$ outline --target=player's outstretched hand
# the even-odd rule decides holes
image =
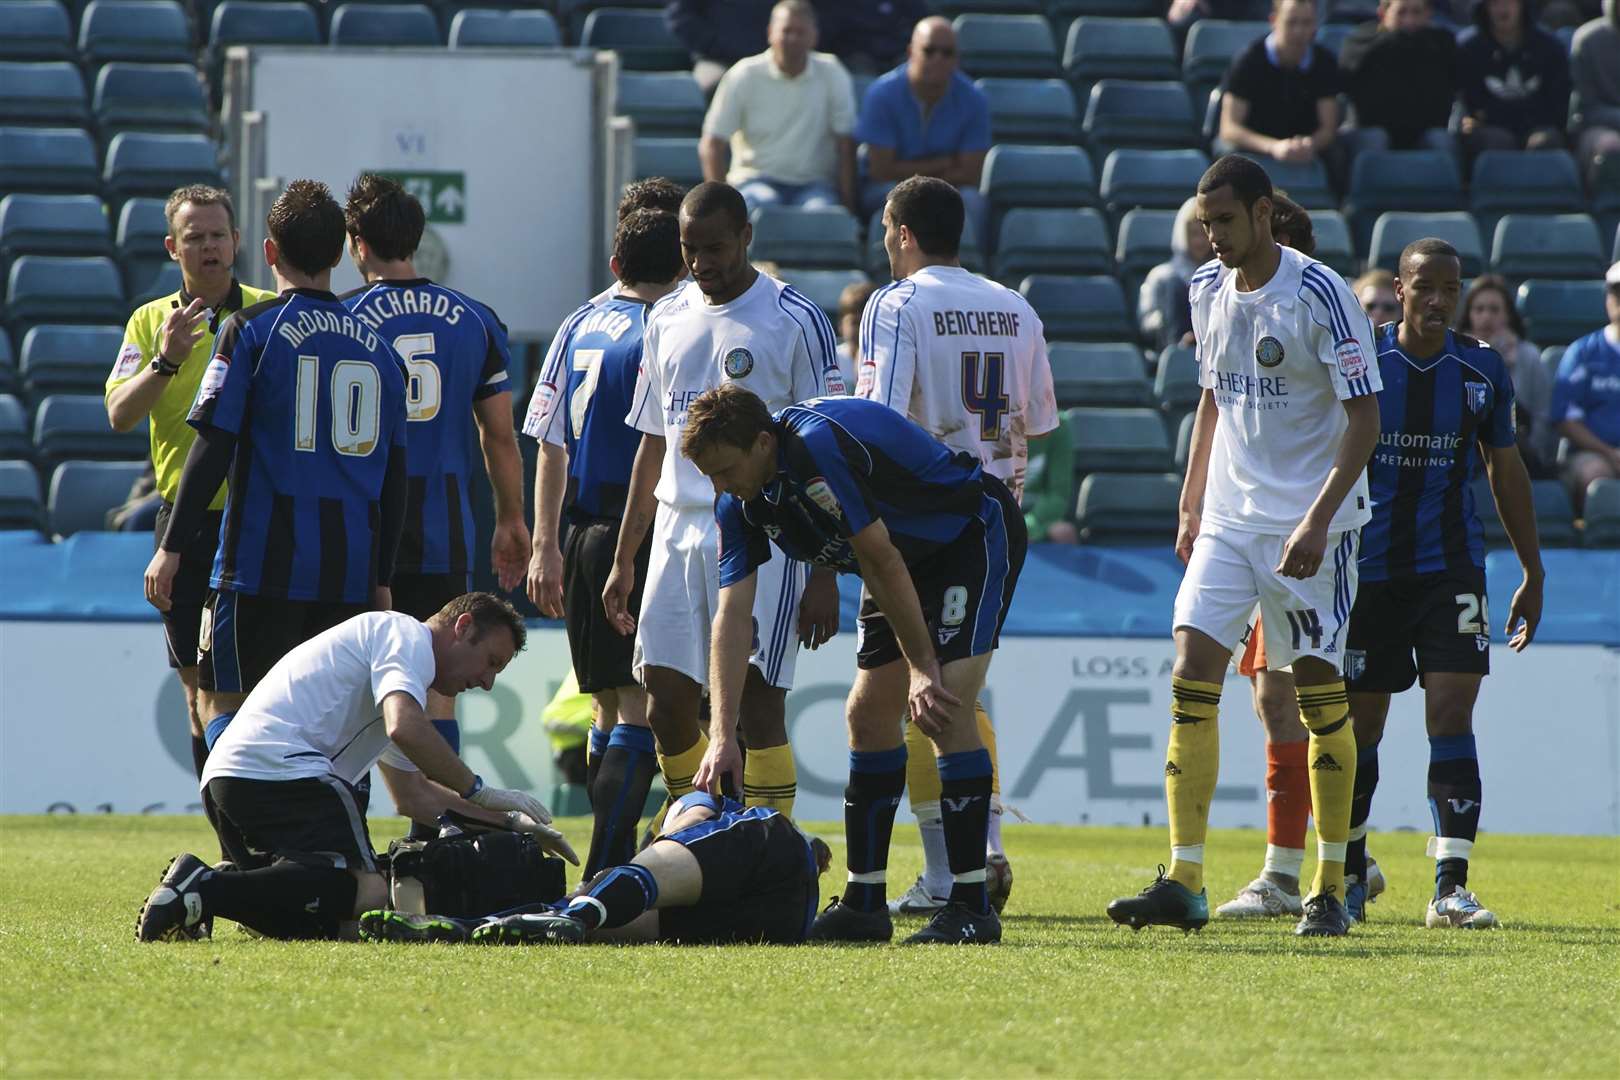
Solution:
[[[798,624],[798,636],[801,644],[813,650],[830,640],[837,633],[839,620],[839,594],[835,574],[812,570],[801,600]]]
[[[542,850],[564,858],[574,865],[579,866],[579,858],[564,836],[553,827],[536,821],[520,811],[508,811],[507,816],[508,826],[511,830],[530,834],[534,836]]]
[[[158,351],[169,364],[180,365],[186,360],[206,329],[209,311],[206,303],[201,297],[192,299],[184,308],[173,307],[159,329]]]
[[[1283,546],[1280,559],[1275,572],[1282,576],[1303,580],[1313,577],[1321,567],[1327,544],[1327,531],[1325,526],[1315,526],[1306,521],[1297,526]]]
[[[528,529],[521,517],[513,521],[497,522],[492,535],[491,546],[492,567],[503,590],[511,590],[520,586],[524,581],[531,541]]]
[[[1201,529],[1201,519],[1199,514],[1184,511],[1180,515],[1175,551],[1181,561],[1185,564],[1189,561],[1195,541]]]
[[[633,565],[625,566],[616,563],[610,574],[603,592],[604,612],[609,623],[620,635],[629,636],[635,632],[636,620],[628,611],[628,601],[635,585],[635,573]]]
[[[528,596],[544,616],[555,619],[564,617],[562,584],[563,566],[562,556],[554,544],[545,543],[537,546],[533,552],[528,568],[527,585]]]
[[[1516,652],[1522,651],[1532,642],[1539,624],[1543,607],[1543,583],[1541,579],[1526,577],[1513,595],[1506,626],[1509,647]]]
[[[494,811],[517,811],[542,824],[550,824],[552,820],[550,812],[539,800],[525,792],[488,786],[483,786],[467,800],[484,809]]]
[[[945,688],[937,659],[922,668],[912,667],[910,671],[910,684],[908,692],[908,705],[910,717],[926,735],[933,737],[942,733],[950,722],[952,710],[960,706],[960,701]]]
[[[694,789],[715,794],[724,794],[723,781],[730,778],[732,791],[740,793],[743,789],[743,759],[736,743],[728,739],[717,739],[711,742],[694,776]]]
[[[180,554],[159,549],[152,558],[146,570],[144,578],[145,597],[150,604],[160,611],[167,612],[171,606],[172,585],[180,564]]]

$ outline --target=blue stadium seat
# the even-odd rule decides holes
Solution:
[[[707,106],[702,90],[689,72],[652,72],[620,71],[617,81],[617,113],[634,119],[637,134],[697,137],[700,133]]]
[[[1113,277],[1100,275],[1080,276],[1036,274],[1025,278],[1018,288],[1041,318],[1048,340],[1103,341],[1134,340],[1137,328],[1128,313],[1123,290],[1119,281]]]
[[[128,305],[132,309],[158,298],[178,291],[184,282],[179,264],[163,256],[129,260],[123,267],[123,278]]]
[[[989,99],[993,137],[996,143],[1072,143],[1079,133],[1079,116],[1071,87],[1060,79],[982,78],[974,83]]]
[[[330,45],[337,47],[429,46],[444,44],[437,21],[431,9],[422,4],[392,4],[346,3],[338,6],[332,14],[330,28]]]
[[[97,196],[89,195],[12,194],[0,199],[0,261],[24,254],[87,255],[111,254],[112,248],[105,205]]]
[[[1065,411],[1064,422],[1071,434],[1074,447],[1076,475],[1085,475],[1097,472],[1166,473],[1173,467],[1175,458],[1158,411],[1143,407],[1082,407]]]
[[[1153,400],[1141,353],[1134,345],[1127,342],[1055,342],[1049,346],[1048,353],[1058,407],[1095,406],[1149,406]]]
[[[860,266],[859,225],[854,217],[841,207],[811,209],[779,206],[763,206],[752,212],[753,240],[750,250],[751,258],[801,267],[853,268]]]
[[[189,24],[184,8],[173,0],[90,0],[80,21],[79,50],[86,63],[98,64],[118,60],[145,62],[190,62],[193,58]]]
[[[886,283],[893,279],[884,242],[881,208],[872,214],[867,227],[866,267],[872,281]],[[973,273],[984,273],[988,267],[985,254],[979,245],[973,229],[966,229],[961,237],[958,257],[961,265]]]
[[[1566,486],[1561,480],[1534,480],[1532,484],[1532,499],[1535,510],[1540,541],[1543,547],[1570,547],[1575,545],[1577,537],[1574,525],[1574,512]],[[1493,503],[1487,501],[1480,504],[1481,516],[1493,512]]]
[[[28,128],[4,127],[0,130],[0,191],[63,191],[82,192],[96,190],[100,185],[95,144],[87,132],[78,128]]]
[[[0,394],[0,459],[26,459],[33,454],[33,443],[27,424],[26,413],[20,401],[11,393]]]
[[[1185,86],[1177,81],[1138,82],[1104,79],[1092,87],[1083,122],[1084,136],[1096,155],[1121,147],[1180,148],[1199,144],[1199,127]]]
[[[870,280],[863,271],[856,269],[821,269],[790,267],[779,267],[780,278],[787,282],[813,302],[836,323],[840,296],[845,288],[852,284],[864,283]]]
[[[120,210],[116,233],[116,240],[119,257],[126,260],[135,258],[156,257],[164,253],[164,239],[169,231],[164,213],[165,199],[138,197],[127,200]]]
[[[148,422],[144,420],[129,432],[117,433],[109,425],[102,394],[50,395],[39,404],[34,421],[34,442],[40,468],[47,471],[60,461],[73,459],[145,461],[149,453]]]
[[[1596,223],[1587,214],[1563,214],[1555,215],[1510,213],[1501,218],[1496,225],[1491,256],[1492,270],[1512,278],[1602,278],[1608,264]]]
[[[120,327],[45,324],[32,327],[23,339],[20,355],[20,374],[26,391],[33,400],[55,393],[96,393],[101,391],[121,348],[123,331]]]
[[[0,59],[15,60],[39,60],[70,59],[74,57],[71,23],[66,8],[56,0],[12,0],[0,5]]]
[[[1177,212],[1170,210],[1132,209],[1123,215],[1118,225],[1115,261],[1122,274],[1139,279],[1144,277],[1155,266],[1170,259],[1172,253],[1171,246]]]
[[[693,185],[702,181],[703,177],[697,138],[648,137],[636,136],[633,148],[634,174],[637,179],[661,176],[685,185]]]
[[[104,133],[121,129],[209,131],[212,123],[209,107],[194,64],[142,64],[115,62],[103,65],[96,79],[94,105],[97,122]]]
[[[0,460],[0,529],[34,529],[43,531],[45,523],[44,505],[41,498],[38,474],[29,462],[22,460]],[[15,405],[14,399],[0,397],[0,439],[4,438],[8,402]]]
[[[1195,91],[1207,89],[1221,83],[1233,60],[1257,39],[1265,36],[1269,30],[1269,23],[1212,19],[1201,19],[1193,24],[1186,37],[1182,63],[1183,78]]]
[[[1511,212],[1580,212],[1587,208],[1574,158],[1564,150],[1515,151],[1487,150],[1479,154],[1473,164],[1470,203],[1475,214],[1495,216]]]
[[[13,262],[8,275],[4,318],[14,328],[46,322],[122,323],[128,312],[116,266],[110,258],[25,255]]]
[[[1620,228],[1620,154],[1612,153],[1599,157],[1595,163],[1591,189],[1591,212],[1603,221]],[[1620,259],[1620,235],[1617,235],[1617,259]]]
[[[109,191],[121,196],[136,195],[166,196],[177,187],[193,183],[221,183],[215,144],[202,134],[121,132],[114,136],[108,148],[102,177]]]
[[[1620,548],[1620,481],[1612,478],[1601,478],[1591,482],[1586,491],[1583,513],[1584,518],[1583,545],[1590,548]]]
[[[320,31],[314,10],[304,3],[293,0],[226,0],[213,9],[209,39],[211,49],[217,51],[234,44],[317,44],[320,40]]]
[[[9,334],[4,328],[0,328],[0,396],[15,394],[20,388],[20,381],[16,368],[16,363]],[[7,456],[3,449],[0,449],[0,457]],[[4,442],[4,436],[0,433],[0,442]]]
[[[1154,395],[1161,409],[1168,414],[1180,414],[1197,406],[1201,396],[1195,346],[1172,345],[1164,349],[1159,355],[1154,384]]]
[[[1311,210],[1311,216],[1316,245],[1314,257],[1348,279],[1356,275],[1360,266],[1348,223],[1342,214],[1336,210]]]
[[[981,180],[981,192],[998,209],[1017,206],[1057,206],[1084,207],[1098,205],[1096,174],[1087,155],[1076,146],[998,146],[991,147],[986,159]]]
[[[1517,292],[1516,306],[1526,325],[1526,338],[1544,346],[1565,346],[1582,336],[1604,326],[1607,321],[1604,298],[1605,288],[1602,280],[1570,281],[1532,279],[1522,283]]]
[[[1358,247],[1367,248],[1377,216],[1386,211],[1450,211],[1462,204],[1463,196],[1455,159],[1443,152],[1422,150],[1363,152],[1353,162],[1345,209]]]
[[[602,8],[592,12],[586,17],[580,37],[580,44],[587,47],[614,50],[619,54],[621,65],[630,70],[674,71],[690,69],[691,59],[685,48],[667,27],[661,11],[611,8]]]
[[[1354,25],[1343,23],[1325,23],[1319,27],[1315,40],[1317,44],[1331,53],[1338,58],[1345,40],[1355,28]]]
[[[1179,526],[1180,477],[1168,472],[1155,475],[1136,473],[1093,472],[1081,482],[1075,512],[1081,542],[1086,544],[1167,545],[1174,542]]]
[[[1100,190],[1104,205],[1116,220],[1133,207],[1178,209],[1195,187],[1210,163],[1203,151],[1189,149],[1169,150],[1120,149],[1110,152],[1103,166]]]
[[[1093,209],[1021,208],[1008,211],[1001,219],[992,267],[994,278],[1012,288],[1027,275],[1034,273],[1080,274],[1112,273],[1113,267],[1109,252],[1107,224],[1099,213]]]
[[[544,10],[494,10],[473,8],[457,12],[450,25],[448,45],[452,48],[485,47],[558,47],[562,42],[560,30],[552,14]]]
[[[1400,254],[1408,244],[1420,238],[1435,237],[1450,243],[1459,252],[1462,276],[1466,279],[1474,277],[1484,271],[1485,255],[1476,223],[1469,213],[1461,211],[1435,213],[1386,212],[1380,215],[1374,225],[1368,257],[1369,268],[1380,268],[1397,273]]]
[[[135,482],[146,469],[144,461],[89,461],[69,460],[57,465],[50,482],[47,504],[50,533],[64,538],[78,531],[97,531],[106,529],[106,512],[120,506],[126,501]]]
[[[1264,167],[1275,189],[1280,189],[1306,210],[1337,209],[1339,204],[1326,168],[1320,160],[1303,163],[1288,163],[1254,154],[1244,154]]]
[[[89,113],[84,81],[76,65],[66,61],[26,62],[15,61],[0,61],[0,123],[49,123],[79,125],[88,121]]]
[[[963,14],[954,20],[962,69],[972,77],[999,76],[1030,78],[1049,78],[1061,75],[1057,50],[1051,26],[1044,16],[1036,15]]]
[[[1075,84],[1087,84],[1106,78],[1149,80],[1179,79],[1181,74],[1174,43],[1166,22],[1156,18],[1117,18],[1085,16],[1075,20],[1069,27],[1063,60],[1064,75]]]

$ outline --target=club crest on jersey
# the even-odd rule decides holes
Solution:
[[[1275,337],[1268,335],[1261,338],[1255,348],[1256,361],[1264,368],[1273,368],[1281,364],[1285,357],[1285,351],[1281,342]]]
[[[1346,677],[1350,679],[1359,679],[1364,675],[1366,667],[1366,652],[1362,650],[1346,650],[1344,654],[1344,665]]]
[[[747,376],[754,368],[754,357],[748,349],[743,347],[737,347],[726,352],[723,361],[723,369],[728,378],[737,379]]]
[[[1346,379],[1364,378],[1367,373],[1367,360],[1359,342],[1349,339],[1338,344],[1335,349],[1335,355],[1340,374]]]
[[[826,513],[836,518],[842,516],[841,506],[824,478],[816,477],[805,486],[805,493],[807,497]]]
[[[1477,415],[1485,412],[1487,407],[1488,389],[1487,384],[1475,382],[1464,382],[1467,403],[1471,412]]]

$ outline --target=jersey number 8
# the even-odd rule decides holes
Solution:
[[[379,373],[373,365],[365,361],[345,360],[333,365],[330,383],[332,411],[331,443],[336,452],[348,456],[369,456],[377,445],[379,433],[381,387]],[[320,371],[320,362],[317,356],[299,356],[296,391],[295,450],[315,453]]]
[[[442,396],[440,372],[430,355],[436,351],[435,336],[431,333],[402,335],[394,340],[393,345],[405,363],[407,378],[407,421],[431,421],[440,410]]]
[[[1002,418],[1011,410],[1011,403],[1005,389],[1005,355],[999,352],[987,352],[982,354],[975,351],[961,353],[962,398],[966,408],[980,418],[980,440],[994,442],[1000,439]]]

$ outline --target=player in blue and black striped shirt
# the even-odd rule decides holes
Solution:
[[[1349,624],[1346,654],[1347,687],[1359,750],[1346,863],[1346,908],[1352,918],[1362,918],[1366,897],[1366,821],[1378,775],[1377,752],[1391,697],[1420,680],[1425,690],[1430,749],[1428,788],[1435,824],[1436,890],[1425,920],[1430,927],[1494,927],[1496,918],[1466,890],[1468,861],[1479,821],[1481,789],[1471,716],[1482,678],[1487,672],[1490,635],[1482,536],[1471,484],[1482,462],[1501,518],[1523,568],[1524,580],[1515,593],[1506,624],[1510,647],[1519,652],[1532,641],[1541,614],[1543,573],[1528,475],[1515,445],[1514,388],[1505,362],[1491,347],[1447,327],[1460,293],[1461,262],[1452,246],[1433,238],[1416,241],[1402,252],[1396,289],[1403,320],[1378,331],[1381,433],[1368,469],[1374,516],[1362,529],[1359,587]]]

